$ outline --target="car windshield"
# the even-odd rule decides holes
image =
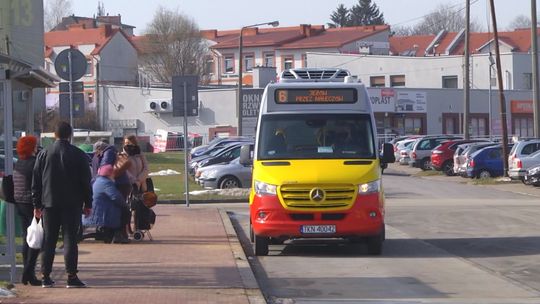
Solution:
[[[258,158],[266,160],[271,159],[351,159],[366,158],[375,159],[376,155],[370,115],[366,114],[274,114],[262,116],[260,139],[258,149]]]

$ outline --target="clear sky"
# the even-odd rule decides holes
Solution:
[[[104,3],[105,11],[111,15],[121,14],[123,23],[136,26],[135,34],[141,34],[151,20],[156,9],[160,6],[179,11],[193,18],[201,29],[235,29],[247,25],[278,20],[281,26],[292,26],[300,24],[326,24],[332,11],[341,3],[350,8],[359,0],[232,0],[100,0]],[[440,4],[455,5],[460,8],[464,6],[466,0],[373,0],[384,14],[386,22],[391,25],[413,25],[420,20],[422,16],[432,11]],[[525,15],[530,17],[530,0],[495,0],[495,6],[497,13],[497,20],[499,29],[504,29],[517,15]],[[486,29],[489,15],[488,6],[489,0],[471,0],[471,16]],[[98,0],[71,0],[73,13],[77,15],[91,17],[97,12]]]

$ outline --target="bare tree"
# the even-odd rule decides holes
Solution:
[[[413,35],[413,28],[409,26],[401,26],[397,25],[399,26],[392,26],[391,29],[391,35],[394,36],[409,36]]]
[[[104,4],[101,0],[100,2],[99,0],[97,10],[97,15],[98,17],[103,16],[107,15],[106,14]]]
[[[511,21],[508,27],[509,30],[513,30],[517,29],[524,28],[530,29],[531,25],[531,21],[530,17],[523,15],[518,15]]]
[[[438,6],[435,10],[424,17],[422,21],[413,27],[412,34],[419,35],[423,35],[436,34],[442,30],[453,32],[457,32],[465,28],[465,18],[463,9],[457,8],[454,6],[442,4]],[[470,32],[477,32],[482,30],[482,28],[478,22],[471,20]]]
[[[45,31],[49,31],[52,29],[62,21],[62,18],[68,16],[72,14],[72,4],[71,0],[45,0],[44,17],[44,25]]]
[[[208,52],[208,47],[201,37],[199,29],[196,23],[188,17],[176,11],[173,11],[160,7],[156,12],[151,22],[146,30],[147,49],[141,57],[141,62],[144,70],[156,81],[166,83],[170,83],[175,75],[202,75],[204,71],[205,63]]]

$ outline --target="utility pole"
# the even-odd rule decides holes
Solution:
[[[537,35],[537,27],[536,4],[536,0],[531,0],[531,41],[532,47],[531,51],[532,61],[532,78],[533,100],[533,109],[534,135],[536,138],[540,138],[540,112],[539,95],[538,72],[538,58]]]
[[[469,56],[470,58],[469,49],[470,23],[470,0],[466,0],[465,27],[465,34],[464,57],[464,77],[463,81],[464,99],[464,109],[463,130],[465,139],[470,139],[469,128],[470,105],[470,71]]]
[[[504,93],[502,73],[500,56],[499,41],[496,18],[494,3],[494,0],[490,0],[490,5],[491,15],[493,26],[494,36],[495,50],[498,82],[500,105],[501,120],[502,132],[502,155],[503,159],[504,176],[507,177],[508,175],[508,139],[507,122],[506,103]]]

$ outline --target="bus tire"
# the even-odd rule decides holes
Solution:
[[[384,227],[383,225],[383,229],[380,234],[373,236],[367,238],[367,250],[369,255],[381,255],[382,253],[383,247],[383,243],[385,239],[385,232]]]
[[[255,247],[255,255],[258,256],[264,256],[268,255],[269,249],[269,239],[270,238],[261,236],[255,235],[254,239],[255,239],[254,243]]]
[[[249,235],[251,243],[254,243],[255,240],[254,235],[253,227],[251,222],[251,218],[250,220],[249,227]]]

